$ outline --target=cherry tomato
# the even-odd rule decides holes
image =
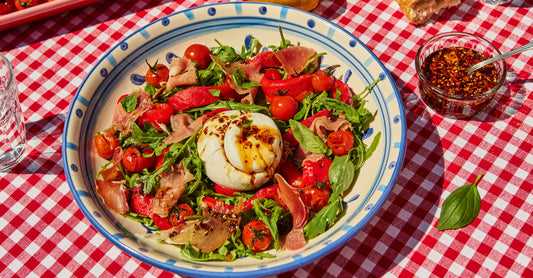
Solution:
[[[169,78],[169,70],[167,66],[162,64],[158,64],[157,62],[153,65],[148,64],[148,61],[146,61],[149,67],[148,71],[146,72],[145,79],[146,82],[151,85],[158,88],[161,87],[161,83],[163,82],[167,82]]]
[[[140,116],[137,119],[137,124],[143,128],[145,122],[152,124],[158,131],[163,131],[159,124],[163,124],[166,126],[170,126],[170,117],[174,114],[174,110],[169,104],[165,103],[154,103],[150,109],[146,111]]]
[[[245,225],[243,231],[242,239],[244,244],[251,247],[252,251],[257,252],[264,251],[268,249],[272,240],[271,232],[267,226],[261,221],[257,220],[253,220]]]
[[[329,200],[330,196],[330,191],[326,188],[322,188],[322,189],[314,187],[312,187],[304,189],[304,197],[305,195],[304,201],[308,208],[314,211],[320,211],[324,206],[328,205]]]
[[[340,130],[332,132],[328,135],[327,142],[327,146],[332,149],[333,155],[338,156],[343,156],[347,154],[353,148],[354,144],[354,137],[351,131],[345,130]]]
[[[122,163],[127,170],[134,173],[143,171],[143,170],[151,167],[154,163],[155,157],[153,154],[153,150],[149,147],[143,144],[144,145],[138,145],[132,146],[126,149],[123,154]]]
[[[281,120],[286,121],[290,119],[295,115],[298,110],[298,103],[294,97],[287,95],[282,96],[274,96],[270,104],[270,110],[273,116]]]
[[[118,139],[114,134],[110,132],[105,132],[107,133],[101,133],[97,134],[94,140],[94,142],[97,154],[101,157],[105,159],[111,159],[113,155],[115,148],[119,147],[120,143]]]
[[[30,7],[35,6],[39,4],[39,0],[16,0],[14,1],[15,7],[19,10],[23,10]]]
[[[176,206],[177,208],[177,213],[171,215],[170,219],[173,226],[177,226],[185,221],[185,217],[195,215],[194,211],[192,209],[189,205],[185,203],[181,203]]]
[[[323,71],[316,71],[312,76],[312,85],[315,91],[321,92],[325,91],[327,92],[331,91],[334,87],[335,83],[335,78],[332,76]]]
[[[194,62],[198,62],[198,68],[201,70],[206,69],[210,64],[212,60],[210,56],[211,52],[209,48],[207,46],[200,44],[191,44],[185,51],[184,56]]]
[[[268,69],[265,71],[264,78],[271,80],[281,80],[283,76],[282,75],[278,70],[274,69]]]
[[[14,9],[14,5],[12,0],[2,0],[4,1],[0,1],[0,15],[9,13],[13,11]]]
[[[215,183],[214,186],[214,188],[215,192],[228,196],[234,196],[235,192],[236,193],[242,192],[241,191],[233,189],[226,187],[223,186]]]

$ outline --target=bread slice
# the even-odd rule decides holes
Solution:
[[[428,20],[435,14],[439,13],[443,9],[454,6],[460,4],[461,0],[396,0],[406,17],[415,25],[424,23]]]

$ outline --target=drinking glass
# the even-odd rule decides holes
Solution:
[[[4,55],[0,54],[0,171],[4,171],[10,168],[16,164],[22,159],[26,143],[26,135],[24,121],[19,100],[19,93],[17,88],[17,84],[11,64]]]
[[[493,5],[502,5],[510,2],[513,0],[483,0],[485,3]]]

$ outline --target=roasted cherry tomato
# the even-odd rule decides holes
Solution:
[[[298,110],[298,103],[294,97],[287,95],[282,96],[274,96],[270,104],[270,110],[273,116],[281,120],[286,121],[290,119],[295,115]]]
[[[137,124],[143,128],[145,122],[152,124],[158,131],[162,131],[160,124],[167,126],[169,126],[171,117],[174,113],[174,109],[170,105],[166,103],[154,103],[150,109],[144,112],[141,116],[137,118]]]
[[[39,4],[39,0],[16,0],[14,1],[15,7],[19,10],[23,10],[30,7],[35,6]]]
[[[97,134],[94,140],[94,142],[97,154],[101,157],[105,159],[111,159],[113,155],[114,151],[116,147],[119,147],[120,143],[118,139],[114,134],[110,132],[105,132],[107,133],[101,133]]]
[[[122,163],[125,168],[129,171],[134,173],[143,171],[143,169],[151,168],[154,163],[155,157],[153,154],[153,150],[149,147],[143,144],[144,145],[138,145],[132,146],[126,149],[123,154]]]
[[[328,205],[328,202],[330,197],[330,193],[329,189],[325,188],[310,187],[304,189],[304,197],[305,195],[304,201],[307,206],[310,210],[316,211],[320,211],[324,206]]]
[[[9,13],[13,11],[14,9],[14,5],[12,0],[0,0],[0,15]]]
[[[302,183],[304,187],[313,186],[324,185],[329,187],[329,170],[332,160],[326,158],[322,158],[316,161],[308,160],[304,161],[302,172]]]
[[[161,83],[163,82],[167,82],[169,78],[169,68],[165,65],[156,63],[154,65],[150,65],[147,60],[146,62],[149,67],[148,71],[146,72],[145,79],[146,82],[151,85],[158,88],[161,87]]]
[[[194,211],[192,209],[188,204],[183,203],[176,205],[177,209],[176,213],[172,214],[170,217],[171,224],[174,226],[177,226],[185,221],[185,217],[195,215]]]
[[[192,44],[186,49],[183,56],[198,64],[198,69],[202,70],[207,68],[210,64],[212,60],[210,56],[211,52],[209,48],[207,46],[200,44]]]
[[[330,91],[334,88],[335,84],[335,78],[332,76],[323,71],[316,71],[312,76],[312,85],[315,91],[320,92],[324,92],[324,91],[328,92]]]
[[[354,144],[354,137],[351,131],[345,130],[340,130],[332,132],[328,135],[327,142],[327,146],[332,149],[333,155],[338,156],[343,156],[347,154],[353,148]]]
[[[282,75],[278,70],[270,68],[266,70],[263,78],[266,78],[270,80],[281,80],[283,76]]]
[[[260,220],[253,220],[245,225],[243,229],[243,233],[242,238],[244,244],[251,247],[252,251],[257,252],[264,251],[268,249],[272,240],[271,232],[267,226]]]

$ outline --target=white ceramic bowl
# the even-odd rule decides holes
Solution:
[[[264,3],[242,2],[229,2],[203,6],[179,12],[156,21],[137,31],[112,48],[94,67],[78,90],[71,105],[64,130],[63,154],[65,171],[73,196],[83,212],[100,233],[125,252],[149,264],[175,273],[192,276],[233,277],[249,277],[270,275],[291,270],[321,258],[344,244],[362,229],[378,211],[394,186],[403,158],[405,147],[405,120],[402,104],[394,82],[384,66],[364,44],[342,28],[316,15],[288,7]],[[181,54],[187,46],[193,43],[202,43],[209,46],[215,46],[215,39],[239,49],[253,34],[265,45],[278,45],[280,41],[278,26],[282,27],[284,36],[294,44],[312,47],[319,52],[328,52],[323,61],[323,66],[340,65],[335,72],[358,93],[378,78],[384,79],[373,89],[366,106],[371,111],[376,111],[376,117],[363,141],[369,144],[378,132],[382,133],[378,148],[363,167],[354,187],[344,200],[346,204],[346,214],[329,230],[308,242],[305,248],[295,251],[278,251],[274,259],[262,259],[242,258],[232,262],[197,262],[181,257],[178,247],[159,244],[142,236],[152,231],[143,225],[110,212],[103,204],[95,191],[94,178],[102,163],[91,148],[93,134],[109,126],[114,107],[119,97],[136,86],[136,75],[144,75],[146,69],[145,60],[153,61]]]

